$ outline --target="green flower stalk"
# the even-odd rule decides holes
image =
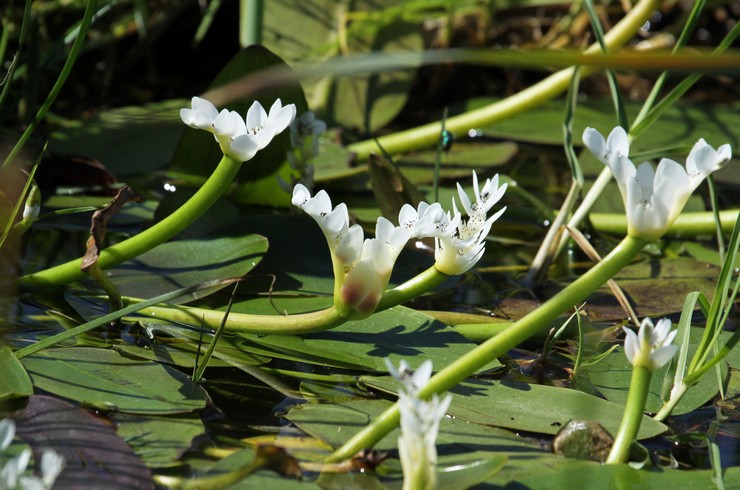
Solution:
[[[198,191],[182,206],[166,218],[131,238],[102,250],[98,259],[98,264],[102,270],[109,269],[138,256],[173,237],[184,230],[213,205],[228,189],[241,167],[241,163],[249,160],[261,149],[267,146],[273,137],[284,130],[295,117],[295,106],[291,104],[283,107],[278,98],[268,114],[257,101],[251,106],[244,121],[236,112],[224,109],[219,113],[210,102],[194,96],[191,109],[181,109],[181,119],[189,126],[211,132],[223,151],[224,156],[213,173]],[[29,288],[38,288],[64,285],[84,278],[86,274],[80,270],[82,259],[75,260],[41,271],[23,276],[19,279],[20,284]]]
[[[608,464],[624,463],[628,461],[630,446],[637,436],[649,390],[650,380],[653,372],[667,363],[677,353],[678,347],[671,344],[676,335],[676,330],[671,331],[671,322],[667,319],[663,319],[654,327],[651,319],[645,317],[639,329],[639,334],[635,334],[632,330],[624,328],[626,336],[624,345],[625,353],[633,368],[628,397],[623,418],[611,450],[606,462]]]

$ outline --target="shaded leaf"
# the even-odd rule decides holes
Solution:
[[[184,452],[190,448],[195,438],[205,434],[205,428],[199,417],[191,415],[186,417],[162,416],[142,416],[120,413],[115,413],[112,418],[117,427],[117,433],[150,468],[159,468],[179,464],[177,460]]]
[[[206,402],[206,393],[188,377],[173,368],[149,361],[128,359],[111,350],[94,348],[75,347],[45,350],[24,358],[22,362],[31,376],[36,387],[83,404],[103,410],[143,414],[165,414],[189,412],[203,408]]]

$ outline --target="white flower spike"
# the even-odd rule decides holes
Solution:
[[[652,372],[666,364],[677,352],[678,346],[672,344],[678,330],[671,330],[671,321],[667,319],[660,319],[654,328],[651,318],[645,318],[639,328],[639,333],[635,334],[631,329],[624,327],[623,329],[626,335],[624,345],[625,353],[630,363],[636,366],[645,366]]]
[[[417,393],[428,382],[432,372],[432,360],[425,360],[413,374],[403,360],[397,370],[387,358],[386,363],[390,373],[403,384],[398,394],[399,400],[401,435],[398,440],[398,446],[404,477],[404,490],[421,488],[426,489],[436,489],[436,473],[437,461],[436,440],[441,420],[445,415],[453,398],[449,395],[441,400],[435,394],[429,402],[418,398]]]
[[[365,239],[359,259],[348,273],[341,288],[341,297],[345,305],[362,313],[368,314],[374,312],[388,284],[395,261],[410,237],[409,233],[406,228],[402,226],[394,227],[390,221],[382,217],[377,220],[375,238]]]
[[[462,274],[474,266],[483,254],[485,247],[485,240],[494,222],[502,215],[506,206],[487,219],[487,212],[501,199],[508,185],[498,186],[498,174],[492,179],[487,179],[483,188],[479,191],[477,176],[473,171],[473,178],[475,194],[475,202],[471,201],[458,183],[458,193],[463,206],[468,216],[466,221],[457,209],[454,199],[452,203],[453,211],[452,216],[448,214],[445,222],[438,222],[433,236],[436,238],[435,267],[441,272],[448,275],[457,275]]]
[[[312,198],[309,190],[302,184],[297,184],[293,190],[292,204],[302,209],[314,219],[320,227],[327,240],[335,266],[343,269],[351,267],[358,258],[363,247],[364,234],[360,225],[349,226],[349,216],[346,204],[341,203],[332,209],[331,199],[323,189]]]
[[[610,168],[618,185],[624,201],[628,224],[628,234],[646,241],[654,241],[661,237],[671,226],[683,208],[692,193],[707,176],[722,167],[731,157],[731,149],[728,143],[715,150],[701,138],[694,146],[688,156],[685,168],[673,160],[662,158],[655,171],[649,162],[642,163],[637,169],[628,157],[629,147],[627,136],[623,128],[617,127],[612,131],[607,140],[597,131],[591,128],[585,130],[583,136],[584,143],[592,153]]]
[[[269,115],[265,112],[260,103],[256,101],[250,106],[245,120],[236,112],[223,109],[220,113],[210,101],[194,96],[191,102],[191,109],[183,108],[180,112],[181,118],[185,124],[194,128],[206,130],[212,133],[224,154],[237,161],[244,162],[253,158],[258,151],[265,148],[275,136],[287,128],[295,117],[296,109],[295,104],[289,104],[283,107],[281,102],[278,98],[270,109]]]

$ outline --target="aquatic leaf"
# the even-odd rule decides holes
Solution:
[[[64,468],[55,483],[54,488],[92,488],[145,489],[154,488],[150,471],[125,442],[118,436],[110,423],[92,415],[89,411],[51,397],[37,395],[30,397],[27,407],[12,414],[17,426],[17,437],[26,442],[38,453],[43,449],[52,449],[64,458]]]
[[[512,381],[467,380],[450,391],[454,399],[448,412],[455,418],[473,423],[546,434],[555,434],[570,420],[592,420],[602,424],[611,434],[616,434],[624,409],[621,405],[609,402],[595,396],[571,389]],[[649,438],[665,432],[668,428],[661,423],[645,416],[640,426],[639,439]],[[385,391],[394,391],[398,385],[392,377],[364,377],[360,380],[368,386]]]
[[[248,344],[258,345],[274,353],[274,357],[282,357],[312,363],[366,371],[387,372],[384,359],[389,358],[397,364],[403,358],[414,368],[427,359],[431,359],[435,369],[440,370],[472,349],[476,346],[447,326],[411,309],[399,306],[373,315],[367,319],[348,322],[331,330],[302,336],[270,335],[266,336],[244,335],[244,348],[249,350]],[[498,361],[493,360],[484,369],[499,367]]]
[[[180,464],[177,460],[187,450],[191,447],[194,439],[205,433],[205,428],[201,420],[197,415],[179,416],[144,416],[120,413],[116,413],[111,417],[117,427],[116,432],[150,468],[160,468]]]
[[[23,366],[16,358],[9,347],[4,345],[0,345],[0,373],[4,373],[0,377],[0,401],[21,397],[29,396],[33,394],[33,386],[30,379]]]
[[[180,288],[190,286],[212,280],[240,277],[253,269],[260,261],[268,248],[267,240],[258,234],[215,238],[203,238],[196,240],[179,240],[165,243],[119,266],[108,271],[108,275],[117,287],[122,295],[146,299]],[[212,288],[178,299],[177,303],[187,303],[211,293],[221,288]]]
[[[74,347],[45,350],[24,358],[22,362],[31,376],[35,387],[98,409],[141,414],[168,414],[189,412],[203,408],[206,403],[206,394],[200,387],[192,382],[189,377],[172,368],[155,362],[130,359],[108,349]]]
[[[525,488],[533,490],[541,490],[557,488],[573,488],[576,481],[578,488],[631,488],[645,490],[663,490],[667,488],[689,488],[693,490],[713,490],[717,488],[712,479],[712,470],[675,470],[663,468],[659,470],[635,469],[625,464],[607,465],[591,462],[568,460],[562,460],[558,464],[546,466],[542,465],[533,466],[527,474],[520,474],[512,488]],[[732,467],[724,470],[725,488],[737,488],[740,483],[740,468]],[[489,483],[501,484],[506,482],[497,481],[496,476]]]
[[[297,490],[318,489],[323,488],[312,482],[290,479],[284,477],[275,472],[268,469],[263,469],[257,471],[238,482],[228,487],[230,490],[249,489],[257,490],[269,488],[279,490]],[[250,464],[254,457],[254,450],[250,448],[245,448],[234,453],[218,462],[203,476],[208,477],[215,477],[222,476],[228,473],[233,472]]]

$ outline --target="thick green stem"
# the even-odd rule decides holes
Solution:
[[[326,330],[339,325],[353,318],[342,314],[334,306],[326,309],[308,313],[289,315],[257,315],[230,313],[224,329],[230,332],[235,332],[257,334],[306,334]],[[174,305],[154,306],[139,310],[137,314],[190,325],[201,325],[205,328],[217,329],[223,320],[224,312],[220,311]],[[135,304],[136,300],[127,299],[128,303]]]
[[[695,212],[680,214],[667,232],[666,236],[687,235],[712,235],[716,232],[717,224],[713,212]],[[589,220],[594,229],[601,232],[616,234],[627,234],[627,219],[625,214],[590,213]],[[731,233],[737,219],[740,209],[719,211],[719,217],[723,233]]]
[[[638,433],[649,389],[650,381],[652,373],[648,367],[641,365],[636,365],[633,369],[628,398],[622,420],[612,448],[606,462],[608,464],[624,463],[628,461],[630,452],[630,446],[635,439]]]
[[[419,391],[418,396],[425,399],[448,390],[490,362],[535,334],[572,306],[579,304],[631,261],[647,243],[641,239],[627,236],[607,257],[548,301],[513,324],[509,328],[490,339],[449,365],[430,379],[429,383]],[[397,403],[378,417],[374,422],[363,429],[329,457],[329,461],[339,461],[349,458],[362,449],[371,447],[397,426],[399,421],[399,411]]]
[[[360,319],[366,316],[351,312],[347,312],[335,306],[319,311],[289,315],[258,315],[239,313],[230,313],[225,327],[226,331],[256,334],[308,334],[333,328],[347,321]],[[156,306],[141,309],[136,313],[148,316],[191,325],[201,325],[208,328],[217,329],[222,322],[224,313],[220,311],[174,305]],[[415,298],[440,284],[449,277],[432,267],[424,272],[391,290],[386,291],[375,311],[379,312]],[[126,304],[135,304],[141,300],[133,298],[125,298]]]
[[[689,387],[686,383],[682,382],[680,386],[676,389],[672,390],[670,398],[663,406],[657,414],[653,417],[654,419],[662,422],[667,418],[686,392],[688,391]]]
[[[531,86],[512,96],[479,109],[446,119],[445,129],[456,136],[463,136],[472,128],[490,125],[537,106],[561,94],[567,89],[573,75],[574,68],[568,68],[555,73],[536,84]],[[356,154],[359,161],[366,160],[370,153],[380,151],[379,145],[386,152],[393,154],[423,147],[430,147],[436,144],[442,129],[441,122],[435,122],[407,130],[356,143],[348,146],[348,150]],[[651,15],[660,5],[660,0],[640,0],[628,14],[605,35],[604,39],[609,50],[614,50],[629,41]],[[581,70],[581,76],[587,76],[599,70],[595,67],[584,66]],[[587,49],[584,53],[598,53],[602,49],[595,43]]]
[[[104,249],[100,254],[98,264],[104,270],[114,267],[148,251],[173,237],[185,229],[213,205],[226,191],[242,166],[225,155],[211,176],[193,196],[178,209],[166,218],[138,234],[124,241]],[[19,280],[20,284],[29,288],[38,288],[64,285],[84,278],[85,274],[80,269],[82,259],[77,259],[45,270],[23,276]]]

